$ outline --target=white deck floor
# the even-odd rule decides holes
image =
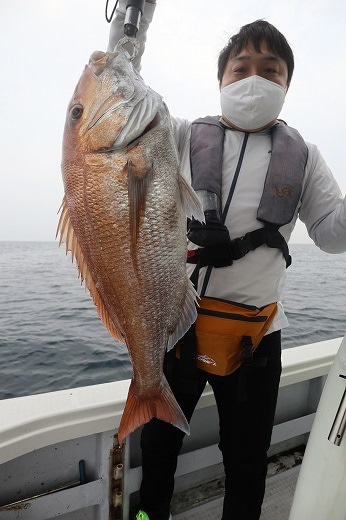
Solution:
[[[296,483],[298,477],[300,466],[295,467],[268,478],[265,498],[262,510],[261,520],[288,520]],[[222,497],[198,507],[191,511],[184,512],[174,516],[174,520],[220,520],[222,513]]]

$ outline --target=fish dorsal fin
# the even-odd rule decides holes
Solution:
[[[113,323],[105,306],[91,274],[88,268],[86,261],[79,243],[71,221],[65,198],[64,198],[60,209],[61,213],[57,229],[56,237],[60,232],[59,246],[65,242],[66,248],[66,255],[70,250],[72,258],[72,263],[75,259],[78,269],[78,275],[82,283],[85,282],[85,287],[88,289],[96,307],[100,318],[111,335],[117,340],[124,343],[124,337],[118,330]]]
[[[178,321],[174,331],[172,333],[169,338],[167,346],[167,350],[170,350],[188,330],[192,324],[196,321],[197,317],[197,313],[196,304],[198,297],[198,295],[191,281],[188,279],[188,287],[182,313],[180,318]]]

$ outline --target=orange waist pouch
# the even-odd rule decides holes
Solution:
[[[277,309],[277,304],[273,303],[261,308],[210,297],[202,297],[199,303],[197,320],[195,325],[196,337],[196,357],[197,367],[203,370],[216,375],[227,375],[238,369],[244,360],[244,355],[249,355],[255,350],[272,323]],[[177,354],[179,357],[179,346]]]

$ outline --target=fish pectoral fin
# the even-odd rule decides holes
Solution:
[[[174,330],[170,335],[168,340],[167,347],[167,351],[174,347],[174,346],[185,334],[191,326],[197,319],[197,313],[196,304],[198,299],[198,295],[191,281],[192,280],[188,280],[188,288],[183,308],[183,310]]]
[[[57,227],[56,238],[60,232],[59,246],[65,243],[67,255],[70,250],[73,262],[75,258],[78,269],[78,275],[82,284],[84,280],[87,289],[88,289],[96,307],[100,318],[110,334],[117,340],[124,343],[124,338],[122,334],[115,326],[113,322],[110,318],[109,314],[105,306],[91,274],[79,243],[71,221],[69,211],[66,203],[66,199],[64,198],[60,208],[61,213]]]
[[[145,212],[148,188],[152,179],[152,164],[147,161],[142,155],[142,157],[136,154],[133,158],[129,158],[125,166],[125,169],[128,175],[128,187],[129,209],[131,245],[134,250],[137,241],[141,219],[143,218]]]
[[[180,190],[183,209],[187,217],[191,218],[193,217],[194,219],[204,223],[205,219],[203,209],[200,201],[196,193],[193,189],[181,175],[179,175],[179,186]]]
[[[190,433],[189,425],[169,386],[169,385],[164,375],[161,384],[156,391],[153,391],[145,395],[136,395],[135,388],[135,384],[133,380],[131,382],[125,407],[118,430],[118,437],[120,444],[131,433],[140,426],[148,422],[153,418],[159,419],[169,423],[183,431],[186,435]]]

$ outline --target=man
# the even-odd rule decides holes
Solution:
[[[227,231],[232,239],[240,237],[239,245],[247,233],[265,227],[272,217],[272,209],[265,201],[272,196],[266,187],[272,157],[280,166],[278,175],[284,178],[292,162],[295,166],[292,174],[299,187],[299,195],[288,220],[280,228],[280,236],[274,231],[275,237],[281,236],[288,241],[298,216],[305,224],[310,236],[321,249],[330,253],[340,253],[346,251],[346,204],[334,179],[316,147],[303,141],[297,132],[277,121],[291,80],[294,66],[293,53],[284,36],[272,25],[261,20],[243,27],[220,53],[218,74],[222,117],[216,120],[223,133],[223,148],[219,150],[222,173],[221,200],[215,200],[211,215],[215,230]],[[246,397],[239,397],[239,385],[244,373],[241,367],[222,377],[199,368],[197,372],[197,390],[187,393],[179,375],[181,362],[174,351],[167,354],[165,371],[173,392],[189,421],[207,380],[213,388],[220,419],[220,443],[225,471],[225,493],[222,520],[259,520],[264,495],[267,461],[281,370],[281,329],[288,324],[280,301],[286,263],[290,263],[283,242],[272,241],[273,235],[265,240],[217,268],[214,260],[201,265],[197,286],[202,295],[262,308],[277,302],[275,314],[268,330],[253,354],[253,362],[246,374]],[[143,474],[139,520],[169,520],[171,502],[177,458],[183,440],[183,433],[169,424],[154,419],[144,427],[141,439]],[[189,121],[172,119],[183,173],[195,188],[196,180],[191,172],[195,164],[191,152],[196,141],[191,136],[193,126]],[[111,29],[109,50],[113,50],[116,43],[121,37],[125,2],[121,2]],[[138,38],[143,42],[155,8],[154,1],[147,2]],[[276,188],[275,201],[286,197],[289,205],[292,185],[288,182]],[[198,224],[192,223],[189,236],[199,246]],[[287,159],[284,148],[292,149]],[[297,157],[301,152],[304,158],[299,163]],[[295,144],[289,145],[291,134]],[[276,144],[281,151],[273,152]],[[264,217],[259,218],[259,207]],[[189,249],[197,248],[190,242]],[[139,58],[134,66],[140,67]],[[209,177],[215,174],[210,170]]]

